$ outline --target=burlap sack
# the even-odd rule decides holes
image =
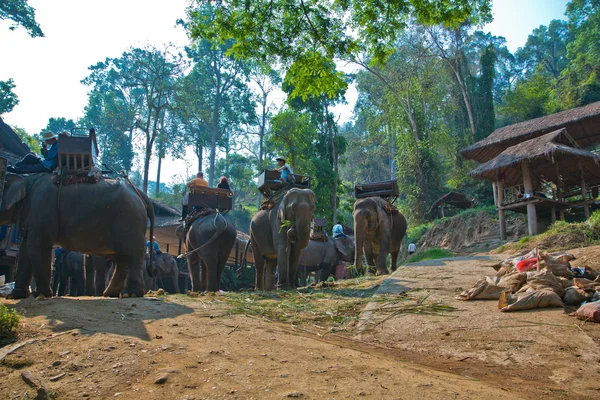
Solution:
[[[550,255],[546,253],[540,253],[540,256],[538,264],[538,270],[541,270],[545,268],[552,272],[556,276],[560,276],[570,278],[574,277],[571,271],[571,266],[569,261],[563,261],[560,259],[555,258]]]
[[[537,308],[558,307],[563,307],[563,303],[560,297],[552,289],[541,289],[543,290],[531,291],[531,292],[514,295],[504,292],[501,294],[498,306],[501,312],[506,312]]]
[[[580,319],[592,321],[600,324],[600,301],[595,301],[597,302],[587,303],[583,305],[575,312],[570,314],[571,316],[575,316]]]
[[[564,289],[561,282],[553,273],[546,269],[532,273],[527,273],[527,284],[522,287],[517,293],[534,292],[545,289],[549,289],[553,291],[560,297],[562,297],[564,293]]]

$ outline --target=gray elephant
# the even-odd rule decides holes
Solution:
[[[13,298],[29,297],[29,288],[33,275],[37,284],[37,293],[47,297],[53,296],[50,284],[52,246],[56,245],[86,254],[113,256],[116,263],[115,272],[103,296],[143,296],[142,269],[147,222],[150,218],[150,237],[152,237],[154,225],[154,214],[152,204],[145,194],[139,192],[130,185],[120,180],[102,179],[95,184],[83,183],[61,186],[53,183],[51,174],[41,173],[24,176],[7,174],[0,212],[0,224],[18,222],[23,238],[19,251],[15,288],[9,296]]]
[[[65,296],[68,290],[69,296],[83,296],[85,293],[85,283],[86,285],[84,262],[84,255],[78,252],[62,249],[60,253],[55,259],[53,281],[52,286],[53,294],[59,296]]]
[[[85,262],[85,273],[86,277],[85,282],[86,288],[84,293],[88,296],[101,296],[106,288],[107,274],[109,266],[112,261],[108,258],[104,256],[86,255],[84,262]]]
[[[178,232],[185,242],[188,252],[186,253],[188,268],[191,280],[191,292],[205,291],[214,292],[219,290],[222,273],[236,239],[237,231],[233,223],[226,220],[219,212],[203,216],[193,221],[184,238],[182,228]]]
[[[321,272],[317,277],[317,282],[326,280],[334,270],[334,268],[343,261],[353,263],[355,255],[354,239],[350,236],[340,236],[336,238],[330,239],[326,242],[310,240],[308,246],[302,250],[299,262],[298,273],[298,277],[301,286],[306,286],[306,277],[308,273],[315,272],[320,270]]]
[[[362,273],[362,255],[364,254],[369,267],[367,272],[379,275],[388,273],[386,262],[388,254],[391,254],[391,270],[395,271],[401,243],[407,229],[407,223],[405,217],[399,212],[393,209],[388,202],[378,197],[369,197],[356,200],[353,213],[355,238],[355,264],[358,271]],[[376,265],[376,271],[373,270]]]
[[[250,225],[250,241],[255,259],[256,275],[256,281],[255,285],[257,290],[275,290],[275,273],[278,266],[278,287],[285,289],[299,286],[296,277],[301,252],[309,243],[311,221],[314,215],[316,199],[315,194],[309,189],[291,188],[283,197],[280,202],[268,210],[261,210],[253,218]]]
[[[156,261],[153,263],[154,267],[154,275],[152,278],[147,272],[148,267],[145,268],[144,281],[145,291],[154,290],[156,283],[160,282],[163,289],[166,289],[162,283],[163,279],[168,278],[172,279],[172,284],[174,291],[173,293],[180,293],[179,280],[179,272],[176,261],[169,253],[164,252],[156,255]],[[148,266],[150,257],[147,251],[144,258],[146,267]]]

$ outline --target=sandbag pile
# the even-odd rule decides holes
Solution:
[[[578,310],[570,315],[600,323],[600,274],[586,268],[571,268],[570,261],[575,257],[569,253],[551,254],[543,253],[534,249],[530,253],[505,260],[495,266],[496,276],[487,276],[477,282],[474,287],[459,294],[456,299],[466,301],[470,300],[499,299],[498,308],[504,312],[538,308],[573,306],[581,306]]]

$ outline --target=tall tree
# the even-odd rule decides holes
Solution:
[[[0,115],[10,112],[19,102],[17,95],[11,90],[15,88],[14,81],[10,78],[6,81],[0,81]]]
[[[41,29],[35,19],[35,9],[27,4],[27,0],[3,0],[0,4],[0,20],[10,20],[14,22],[9,28],[10,30],[14,30],[19,26],[25,28],[31,37],[43,37],[44,35]]]

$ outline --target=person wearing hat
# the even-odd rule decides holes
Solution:
[[[278,166],[277,170],[281,172],[281,179],[283,182],[294,183],[294,174],[290,167],[286,164],[286,162],[285,158],[281,157],[277,158],[276,159]]]
[[[42,146],[42,154],[45,160],[41,160],[39,157],[32,153],[27,154],[26,156],[13,167],[9,167],[7,170],[14,173],[25,173],[50,172],[58,166],[58,144],[57,135],[49,131],[43,133],[42,137],[43,141]],[[48,149],[48,144],[51,147]]]

